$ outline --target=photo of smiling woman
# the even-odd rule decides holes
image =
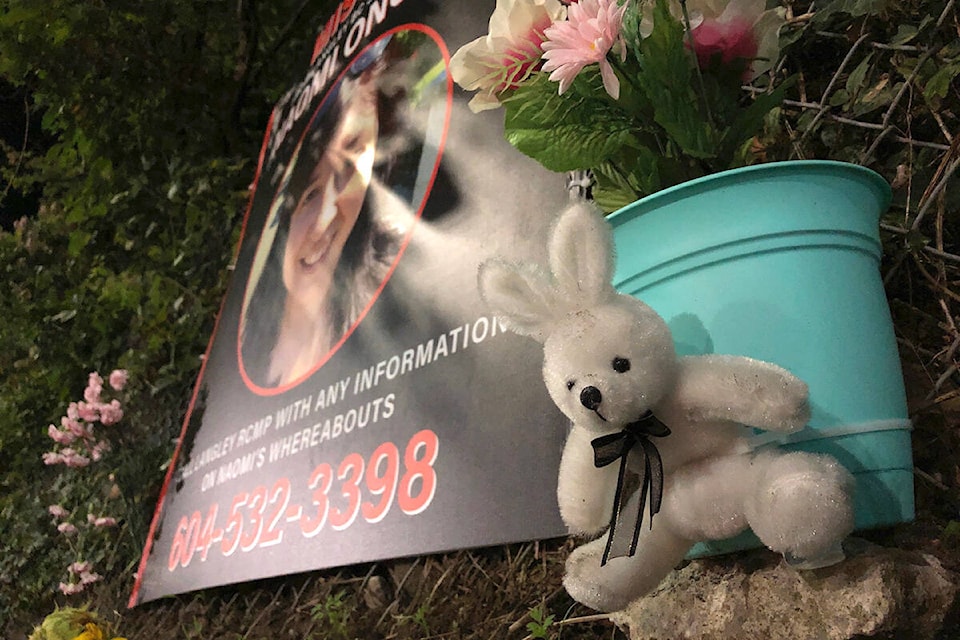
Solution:
[[[412,218],[414,185],[423,141],[411,143],[404,111],[409,99],[403,81],[404,59],[390,61],[402,47],[392,48],[385,39],[362,54],[325,98],[309,126],[271,208],[265,232],[274,231],[273,242],[262,242],[257,255],[270,248],[251,294],[253,273],[241,325],[241,361],[248,380],[259,387],[285,387],[312,372],[355,324],[388,275]]]

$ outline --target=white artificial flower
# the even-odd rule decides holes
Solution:
[[[451,73],[454,80],[464,89],[477,92],[468,104],[474,113],[500,107],[499,94],[506,90],[518,87],[538,67],[543,52],[541,46],[545,38],[543,33],[553,22],[566,18],[566,8],[557,0],[498,0],[489,22],[489,33],[461,47],[451,59]]]

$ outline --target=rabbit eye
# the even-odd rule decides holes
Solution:
[[[630,370],[631,365],[629,359],[624,358],[620,357],[615,357],[612,362],[612,367],[616,372],[620,373],[624,373]]]
[[[568,390],[572,390],[575,384],[575,381],[573,380],[568,380],[566,384],[566,386]]]

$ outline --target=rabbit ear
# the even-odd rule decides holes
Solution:
[[[532,265],[513,265],[497,260],[491,260],[481,264],[478,275],[479,288],[482,299],[501,319],[509,329],[519,334],[532,337],[541,342],[545,341],[551,324],[555,321],[557,314],[556,296],[548,276]]]
[[[561,216],[555,226],[550,240],[549,251],[550,266],[556,280],[560,295],[570,303],[576,303],[581,306],[595,304],[616,293],[611,284],[614,263],[612,230],[599,209],[587,202],[578,202],[566,210]]]

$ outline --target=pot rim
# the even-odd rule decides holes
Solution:
[[[778,173],[789,173],[804,172],[819,173],[828,172],[833,173],[844,172],[856,175],[874,188],[884,210],[888,207],[892,198],[892,189],[889,183],[878,173],[864,166],[847,162],[832,160],[792,160],[761,163],[710,174],[666,188],[637,200],[607,215],[607,219],[615,225],[635,216],[641,215],[648,210],[690,197],[709,189],[714,189],[741,182],[747,179],[775,177]]]

